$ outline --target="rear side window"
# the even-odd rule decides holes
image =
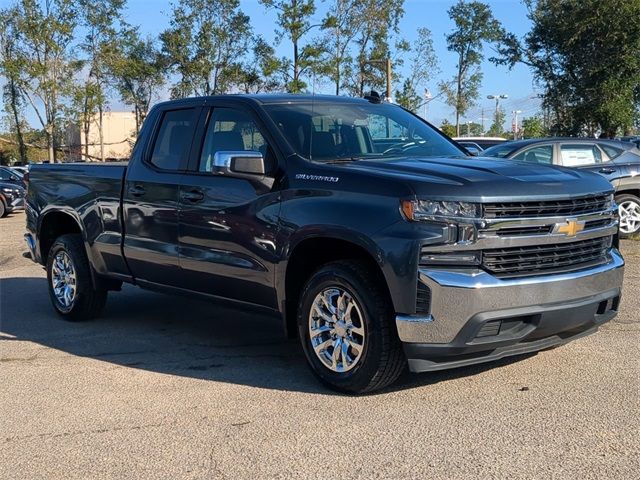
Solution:
[[[578,144],[572,145],[569,144],[565,145],[561,145],[561,157],[562,165],[571,167],[574,166],[590,165],[602,162],[602,156],[599,149],[595,145],[583,144]]]
[[[624,153],[624,150],[620,148],[615,147],[608,144],[599,144],[599,145],[605,152],[609,157],[611,159],[613,159]]]
[[[547,164],[553,164],[553,147],[550,145],[544,145],[542,146],[537,146],[526,150],[513,157],[514,160],[518,160],[523,161],[530,163]]]
[[[179,170],[181,161],[187,153],[188,148],[191,142],[193,131],[195,109],[180,109],[182,110],[167,111],[163,114],[151,157],[150,162],[157,167],[166,170]]]

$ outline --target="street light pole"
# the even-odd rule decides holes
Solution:
[[[507,99],[509,95],[503,94],[496,94],[494,95],[487,95],[487,99],[495,99],[496,104],[495,109],[495,119],[499,118],[498,117],[499,109],[499,103],[500,99]]]

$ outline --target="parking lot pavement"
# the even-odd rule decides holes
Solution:
[[[176,478],[213,479],[304,478],[414,478],[418,479],[491,478],[636,478],[640,467],[640,242],[623,245],[628,265],[621,314],[596,334],[556,349],[483,366],[433,374],[407,375],[389,391],[362,397],[339,396],[319,386],[307,369],[297,342],[283,339],[277,320],[179,297],[163,296],[129,287],[111,295],[103,316],[92,323],[68,323],[57,318],[50,308],[43,269],[23,257],[23,213],[0,220],[0,479]]]

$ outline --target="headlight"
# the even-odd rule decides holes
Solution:
[[[480,204],[475,203],[451,201],[415,200],[403,200],[401,203],[401,209],[404,215],[408,220],[417,221],[432,219],[474,219],[481,217],[481,208]]]
[[[6,193],[11,194],[17,195],[20,192],[16,189],[10,188],[2,188],[2,191]]]

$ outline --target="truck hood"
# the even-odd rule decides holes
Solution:
[[[478,201],[492,202],[508,199],[517,201],[551,198],[558,199],[613,191],[611,184],[601,176],[590,172],[553,166],[539,165],[511,160],[480,157],[448,157],[442,158],[418,157],[377,160],[362,160],[345,165],[350,170],[366,171],[376,175],[405,180],[410,184],[417,196],[426,196],[432,199]]]

